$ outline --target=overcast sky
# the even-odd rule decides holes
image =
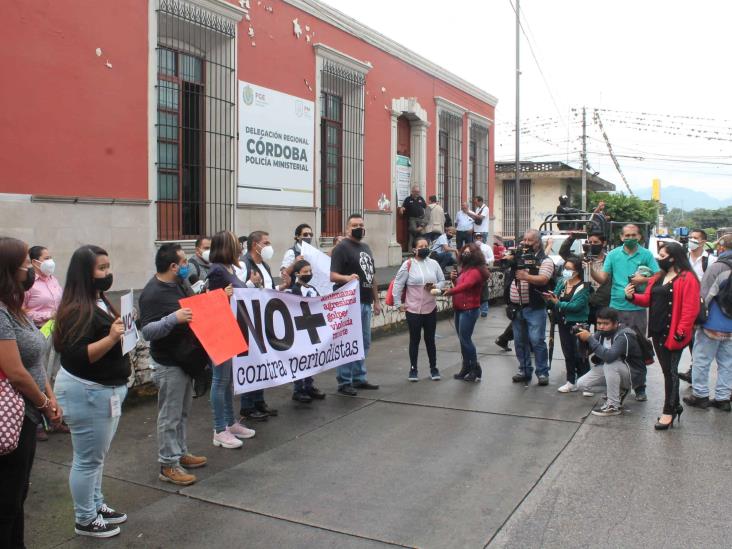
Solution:
[[[619,157],[620,166],[634,189],[650,186],[655,176],[665,185],[683,186],[721,197],[732,197],[732,96],[729,54],[732,50],[732,3],[708,0],[682,2],[675,0],[616,0],[608,3],[597,0],[521,0],[522,21],[530,42],[522,35],[521,116],[530,135],[521,137],[521,157],[525,160],[564,160],[579,165],[581,125],[570,109],[588,107],[589,162],[592,168],[620,188],[624,186],[597,125],[593,123],[592,110],[598,107],[610,142]],[[498,97],[496,159],[512,160],[514,153],[515,82],[515,16],[509,0],[325,0],[329,4],[475,84]],[[531,42],[547,86],[528,47]],[[682,159],[686,162],[663,161],[658,158]]]

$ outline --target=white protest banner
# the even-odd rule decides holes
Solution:
[[[301,254],[305,260],[309,262],[312,268],[313,277],[310,283],[318,292],[322,296],[332,293],[333,289],[333,284],[330,280],[331,258],[326,254],[304,241],[301,245]]]
[[[243,81],[239,81],[239,155],[238,202],[250,204],[299,206],[310,207],[314,206],[314,102]]]
[[[121,316],[125,330],[122,343],[122,349],[123,355],[129,353],[136,346],[138,339],[138,334],[135,323],[133,293],[131,290],[129,293],[121,296]]]
[[[232,308],[249,346],[249,350],[233,359],[234,392],[238,394],[289,383],[364,358],[360,308],[360,297],[358,281],[352,281],[329,295],[306,298],[288,293],[258,289],[235,289],[231,301]]]

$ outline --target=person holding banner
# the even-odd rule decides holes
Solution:
[[[249,236],[246,243],[247,247],[247,253],[244,258],[244,267],[247,273],[246,287],[255,287],[283,291],[289,287],[290,279],[286,272],[281,273],[281,284],[276,286],[267,261],[273,257],[274,251],[268,233],[263,231],[253,231]],[[247,393],[243,393],[240,398],[241,409],[240,414],[243,418],[258,421],[264,421],[271,417],[278,416],[278,410],[269,407],[265,401],[263,389]]]
[[[444,288],[445,282],[444,273],[438,262],[428,257],[430,252],[429,243],[427,237],[418,237],[413,257],[403,263],[396,275],[393,287],[394,306],[405,312],[410,337],[409,348],[410,368],[407,380],[414,382],[418,381],[418,350],[422,332],[424,336],[430,368],[430,378],[435,381],[441,378],[436,361],[436,351],[435,336],[437,320],[437,306],[435,296],[430,293],[433,288]],[[405,299],[403,304],[402,299],[403,292]]]
[[[456,379],[472,382],[481,381],[482,369],[477,359],[477,350],[471,338],[480,313],[480,303],[483,285],[490,275],[486,266],[484,254],[476,243],[470,243],[463,246],[460,255],[460,275],[456,277],[454,270],[451,276],[456,279],[454,287],[444,291],[444,295],[453,296],[454,318],[455,329],[459,338],[463,361],[461,371],[453,376]]]
[[[131,372],[130,361],[122,352],[122,339],[125,329],[123,320],[104,294],[112,287],[113,279],[108,252],[94,245],[86,245],[76,250],[70,260],[62,300],[57,313],[54,334],[54,345],[61,358],[61,366],[55,382],[56,395],[65,412],[65,418],[71,432],[73,451],[73,459],[69,480],[75,515],[75,532],[79,535],[101,538],[111,537],[120,533],[119,525],[127,520],[127,515],[116,511],[107,505],[101,491],[104,463],[118,426]]]
[[[292,267],[292,271],[295,281],[291,289],[286,290],[295,295],[306,297],[316,297],[320,295],[315,287],[311,286],[310,283],[313,277],[312,266],[306,260],[302,259],[294,263]],[[293,400],[304,403],[310,403],[313,399],[320,400],[325,398],[326,394],[314,386],[314,381],[312,375],[300,380],[294,382]]]
[[[190,454],[187,445],[187,425],[192,403],[194,378],[203,375],[208,357],[188,325],[192,320],[192,310],[180,308],[179,300],[194,294],[185,282],[189,274],[189,266],[181,246],[173,243],[167,243],[160,246],[155,257],[156,273],[145,286],[139,299],[140,315],[143,336],[149,341],[153,370],[153,380],[158,388],[158,416],[157,421],[159,480],[183,486],[194,484],[197,478],[185,470],[205,466],[207,458]],[[237,423],[226,429],[231,436],[245,438],[253,437],[255,432]]]
[[[368,390],[377,390],[380,386],[368,382],[365,362],[371,342],[371,316],[373,307],[373,314],[378,315],[382,312],[378,294],[378,288],[375,278],[375,264],[369,246],[361,242],[366,233],[363,216],[355,213],[350,215],[347,221],[346,238],[332,250],[330,279],[336,289],[353,280],[359,280],[361,314],[364,354],[364,359],[345,364],[337,367],[338,392],[347,396],[357,396],[357,389]]]

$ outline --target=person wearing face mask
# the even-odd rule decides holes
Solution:
[[[268,262],[275,254],[268,233],[263,231],[253,231],[246,240],[247,252],[244,258],[244,265],[247,275],[246,286],[282,291],[286,290],[290,284],[290,278],[286,272],[281,273],[281,281],[280,285],[275,285]],[[278,410],[269,407],[265,401],[263,389],[242,394],[240,400],[241,405],[240,412],[242,418],[254,421],[263,421],[278,415]]]
[[[624,326],[637,328],[641,333],[647,332],[647,311],[633,302],[627,300],[625,296],[625,287],[629,282],[640,291],[644,289],[650,277],[643,276],[638,272],[645,269],[654,274],[659,271],[659,266],[651,251],[639,245],[641,237],[640,230],[636,224],[627,224],[622,227],[621,237],[624,245],[614,249],[608,253],[605,259],[602,272],[592,270],[592,278],[602,285],[611,280],[610,307],[618,311],[620,321]],[[640,385],[635,386],[635,398],[639,401],[647,401],[645,375],[647,368],[643,366],[643,373]]]
[[[200,237],[195,242],[195,252],[188,262],[190,267],[188,277],[188,281],[193,284],[206,281],[211,267],[210,256],[211,240],[207,237]]]
[[[111,537],[120,533],[119,525],[127,520],[127,515],[108,506],[102,493],[102,484],[104,463],[118,425],[131,371],[129,358],[122,354],[123,321],[105,295],[114,282],[108,253],[98,246],[86,245],[76,250],[70,260],[62,300],[57,313],[53,336],[55,349],[61,355],[61,367],[56,379],[55,389],[59,402],[64,408],[66,421],[70,429],[74,454],[69,479],[75,517],[75,532],[79,535],[101,538]]]
[[[649,308],[648,334],[652,339],[656,355],[663,371],[665,383],[665,395],[663,413],[654,427],[658,430],[667,430],[684,409],[679,402],[678,364],[683,350],[690,342],[700,307],[700,284],[689,262],[683,247],[676,242],[667,244],[659,250],[659,265],[661,270],[651,279],[643,293],[637,292],[635,284],[628,284],[625,289],[626,298],[636,305]]]
[[[591,233],[584,244],[583,265],[584,271],[589,273],[589,282],[592,289],[589,300],[590,308],[588,322],[593,326],[596,322],[596,312],[610,305],[610,298],[612,282],[612,277],[608,276],[604,283],[600,283],[596,278],[596,273],[602,273],[606,254],[606,239],[603,233]],[[572,255],[571,249],[579,233],[570,233],[561,246],[558,253],[565,261]]]
[[[476,243],[469,243],[461,248],[459,265],[460,271],[459,275],[454,271],[450,272],[451,278],[454,282],[454,287],[444,290],[434,289],[434,293],[453,296],[454,324],[460,343],[462,358],[462,366],[460,371],[453,375],[454,379],[470,382],[479,382],[482,378],[482,369],[477,358],[477,351],[472,339],[474,328],[479,316],[481,295],[484,282],[489,278],[490,273],[485,264],[485,257]]]
[[[409,329],[409,348],[410,368],[407,379],[414,382],[418,381],[418,352],[421,336],[423,332],[429,362],[431,379],[435,381],[440,380],[440,373],[437,367],[435,338],[437,318],[437,306],[435,296],[430,293],[433,288],[443,289],[445,282],[444,273],[438,262],[428,257],[430,252],[429,241],[424,237],[419,237],[415,243],[414,257],[405,261],[397,272],[392,289],[395,307],[404,312]],[[405,299],[402,303],[403,293]]]
[[[572,333],[572,327],[579,323],[587,323],[589,312],[589,287],[584,281],[584,274],[581,260],[575,256],[570,256],[565,261],[562,276],[553,292],[546,292],[544,296],[553,309],[557,319],[557,324],[562,350],[565,358],[567,382],[557,389],[561,393],[577,392],[577,379],[585,374],[588,370],[589,366],[585,358],[581,355],[577,340]]]
[[[303,241],[312,245],[313,239],[313,230],[308,224],[299,224],[295,230],[295,244],[285,252],[280,268],[280,272],[284,272],[290,277],[293,273],[293,268],[295,263],[303,259],[301,246]]]
[[[547,310],[542,293],[550,290],[548,286],[554,274],[554,264],[551,258],[544,254],[539,231],[532,229],[524,234],[521,245],[523,251],[532,254],[539,265],[538,270],[533,273],[526,269],[512,268],[507,278],[509,304],[507,309],[513,324],[515,350],[519,365],[518,371],[512,378],[513,383],[528,383],[531,379],[534,371],[531,354],[534,354],[538,384],[546,387],[549,382],[549,374],[548,351],[546,343],[546,332]]]
[[[204,457],[192,455],[188,452],[187,437],[187,425],[192,403],[194,378],[202,376],[209,359],[188,325],[193,319],[191,308],[180,308],[179,301],[194,294],[184,281],[188,278],[190,267],[180,244],[167,243],[160,246],[155,257],[156,273],[148,282],[139,297],[140,317],[143,337],[150,342],[150,352],[153,370],[153,380],[158,389],[158,412],[157,423],[159,480],[182,486],[193,484],[198,479],[186,470],[204,466],[208,460]],[[254,432],[239,424],[235,424],[228,429],[232,436],[250,439]]]
[[[49,321],[54,319],[61,300],[62,289],[57,279],[54,275],[56,266],[51,254],[45,246],[32,246],[29,250],[29,256],[33,267],[34,277],[33,285],[25,294],[23,305],[26,313],[36,327],[41,328]],[[45,339],[46,344],[43,359],[49,381],[53,384],[60,365],[59,355],[53,350],[52,338],[50,336]],[[42,423],[37,428],[37,440],[42,441],[48,440],[48,435]],[[69,433],[67,426],[62,422],[52,427],[55,432]]]
[[[577,380],[577,389],[591,394],[599,386],[606,385],[607,399],[599,409],[591,410],[593,415],[604,417],[616,416],[622,414],[623,402],[633,384],[633,372],[639,371],[639,365],[643,363],[643,359],[635,331],[620,324],[618,311],[606,307],[597,312],[597,328],[594,334],[583,329],[577,333],[577,338],[588,346],[591,354],[593,367],[585,374]]]
[[[300,259],[292,266],[292,270],[295,280],[292,286],[287,292],[304,297],[316,297],[320,295],[315,287],[309,285],[313,277],[312,267],[310,263],[304,259]],[[324,392],[315,387],[313,377],[309,376],[305,378],[297,380],[293,383],[294,386],[293,391],[292,400],[303,403],[310,403],[314,400],[323,400],[326,396]]]
[[[699,229],[695,229],[690,232],[690,237],[687,245],[689,252],[689,261],[697,277],[701,282],[705,273],[708,269],[717,259],[706,250],[707,239],[708,237],[706,231]],[[689,350],[692,355],[692,363],[687,371],[683,373],[679,373],[679,379],[691,384],[692,380],[693,360],[693,347],[696,339],[693,336],[689,346]]]
[[[369,246],[362,242],[366,232],[363,215],[354,213],[350,215],[347,221],[346,238],[332,250],[330,279],[334,284],[334,291],[353,280],[359,281],[362,332],[364,349],[364,359],[345,364],[336,368],[339,393],[348,396],[357,396],[357,389],[368,390],[376,390],[380,387],[367,381],[366,359],[371,341],[371,323],[372,313],[378,315],[382,312],[378,292],[378,287],[375,277],[375,263]]]
[[[20,431],[14,449],[10,443],[8,432],[2,432],[3,449],[7,452],[0,456],[0,548],[24,548],[24,505],[30,486],[29,481],[36,448],[35,431],[43,416],[55,423],[60,421],[63,412],[47,379],[43,363],[44,337],[23,310],[24,293],[30,289],[34,282],[33,270],[26,243],[14,238],[0,237],[0,382],[5,385],[9,384],[23,399],[24,409],[18,409],[13,406],[3,407],[1,413],[5,424],[12,418],[20,422]]]

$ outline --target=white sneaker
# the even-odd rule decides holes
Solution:
[[[587,397],[590,398],[595,396],[595,393],[590,391],[583,391],[582,394],[583,397]]]
[[[221,447],[229,449],[233,449],[240,448],[243,444],[243,442],[237,438],[227,429],[219,433],[214,433],[213,441],[213,445],[217,447]]]
[[[255,437],[256,431],[247,427],[239,422],[237,422],[227,428],[228,431],[238,439],[249,439]]]
[[[557,389],[559,393],[564,393],[575,392],[578,390],[576,385],[569,382],[567,382],[562,386]]]

